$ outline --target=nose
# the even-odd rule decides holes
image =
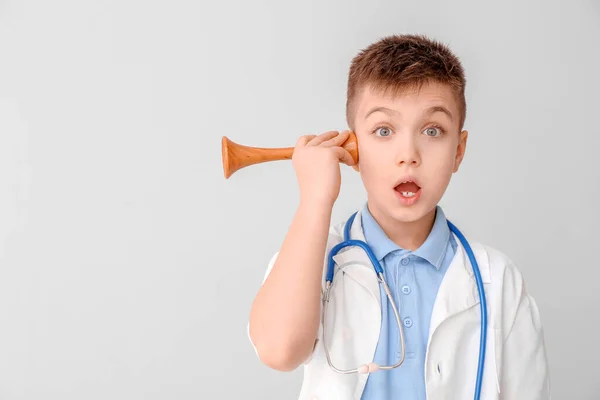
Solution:
[[[420,164],[420,153],[414,136],[409,134],[405,135],[398,135],[398,143],[394,143],[397,147],[396,158],[396,162],[398,165],[417,166]]]

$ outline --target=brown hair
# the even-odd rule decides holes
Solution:
[[[459,130],[463,127],[466,117],[466,110],[465,89],[466,81],[463,68],[460,61],[446,45],[422,35],[412,34],[386,36],[360,51],[352,60],[349,72],[347,89],[346,116],[348,125],[352,127],[354,118],[353,101],[359,92],[367,86],[378,92],[385,94],[391,91],[393,95],[409,88],[419,88],[427,82],[434,81],[449,85],[455,93],[459,108]]]

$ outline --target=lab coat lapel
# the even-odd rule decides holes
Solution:
[[[367,291],[356,290],[343,296],[349,310],[361,317],[357,319],[348,317],[342,324],[347,324],[350,328],[352,338],[348,343],[341,339],[336,340],[341,346],[332,345],[330,349],[332,358],[344,360],[353,367],[373,361],[381,328],[381,304],[379,280],[369,258],[363,249],[356,246],[343,248],[333,258],[336,264],[334,274],[341,269],[347,277],[360,285]],[[369,374],[345,375],[337,374],[335,381],[347,380],[352,376],[355,380],[352,384],[352,398],[360,398],[366,384]],[[358,211],[350,230],[350,239],[365,241],[361,221],[361,213]],[[346,277],[340,276],[334,278],[334,287],[344,281]],[[329,398],[351,398],[349,397],[335,397],[328,394]],[[344,290],[342,285],[341,293],[336,293],[341,297]],[[365,297],[366,292],[369,297]],[[330,331],[335,332],[332,328]]]
[[[455,255],[443,279],[438,292],[432,313],[429,334],[429,341],[436,330],[443,321],[451,317],[480,303],[478,290],[474,274],[466,252],[458,237],[454,236],[458,245]],[[478,245],[471,244],[475,257],[478,262],[483,284],[487,284],[491,283],[489,265],[485,251]]]
[[[379,283],[378,277],[370,260],[364,250],[359,247],[353,246],[344,248],[336,255],[332,257],[336,263],[335,271],[342,267],[345,272],[368,289],[381,307],[381,303]],[[359,210],[352,224],[350,231],[350,239],[357,240],[366,241],[362,228],[361,219],[361,213]]]

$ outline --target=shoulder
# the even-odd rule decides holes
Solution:
[[[469,242],[478,263],[484,283],[488,283],[491,290],[497,291],[501,291],[504,297],[514,297],[516,301],[525,288],[525,284],[522,272],[510,256],[503,251],[495,247],[488,244],[474,241]],[[468,258],[465,256],[467,263]]]
[[[509,255],[495,247],[476,242],[472,245],[478,264],[485,264],[489,274],[489,278],[486,287],[486,294],[493,316],[495,326],[502,329],[506,335],[510,331],[518,315],[524,313],[528,315],[531,323],[539,328],[541,325],[538,307],[532,295],[528,292],[526,283],[522,271]]]
[[[329,240],[334,241],[340,242],[343,241],[345,224],[346,224],[346,221],[339,221],[331,224],[329,230]]]
[[[524,284],[524,280],[522,272],[510,256],[503,251],[491,245],[479,242],[475,242],[472,246],[477,256],[478,262],[482,262],[489,271],[489,279],[491,284],[496,285],[500,285],[504,288],[508,288],[521,289]]]

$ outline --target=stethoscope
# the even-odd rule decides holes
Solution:
[[[326,356],[329,365],[334,371],[342,374],[363,373],[375,372],[379,370],[390,370],[398,367],[404,362],[405,354],[405,345],[404,334],[397,307],[394,301],[380,264],[370,248],[363,240],[350,240],[350,229],[357,213],[356,211],[347,221],[344,228],[344,241],[333,247],[329,253],[326,280],[326,287],[323,299],[322,325],[323,329],[323,343]],[[333,258],[341,249],[352,246],[357,246],[363,249],[369,258],[383,287],[389,302],[392,307],[399,331],[399,343],[402,350],[398,363],[387,366],[381,366],[371,362],[352,369],[345,370],[336,368],[331,361],[325,336],[325,326],[327,306],[332,285],[335,263]],[[450,229],[459,239],[465,249],[470,261],[476,281],[480,299],[481,321],[479,359],[474,400],[480,400],[485,354],[487,327],[487,310],[485,294],[478,264],[467,240],[457,228],[451,222],[447,221]]]

